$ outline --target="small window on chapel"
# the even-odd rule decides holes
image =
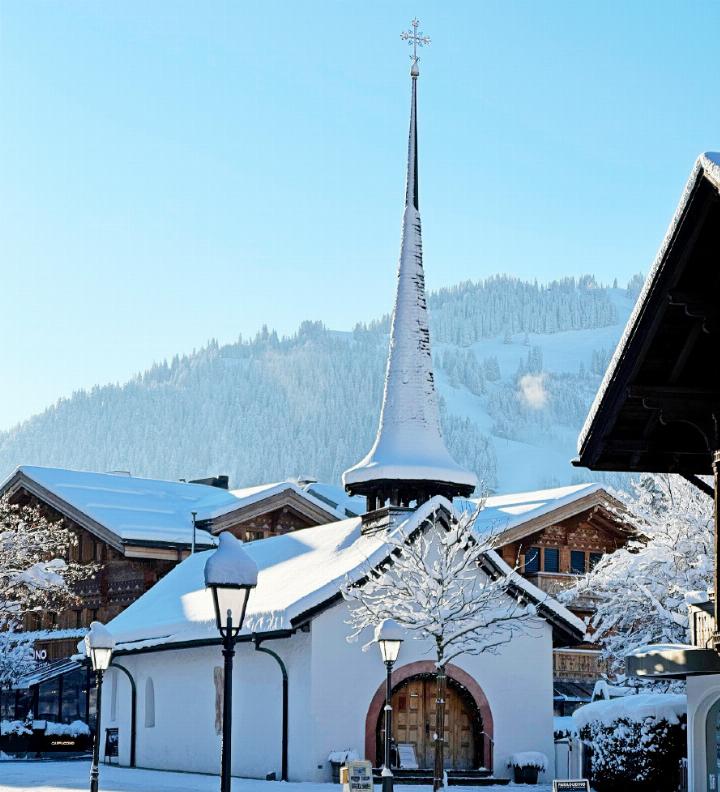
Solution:
[[[545,572],[555,573],[559,572],[559,548],[545,548],[544,553],[544,561],[543,568]]]
[[[540,547],[531,547],[526,550],[524,561],[524,573],[535,573],[539,571],[540,563]]]
[[[571,568],[570,570],[572,574],[585,574],[586,570],[586,560],[584,551],[572,550],[571,553]]]
[[[589,568],[590,570],[594,569],[597,565],[603,558],[604,554],[600,552],[589,552]]]

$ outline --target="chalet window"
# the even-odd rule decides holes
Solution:
[[[559,572],[559,548],[545,548],[544,551],[543,568],[545,572],[555,573]]]
[[[147,728],[155,726],[155,703],[154,684],[152,678],[148,677],[146,681],[145,690],[145,727]]]
[[[600,552],[589,552],[589,569],[592,570],[603,558],[604,554]]]
[[[585,552],[578,550],[571,550],[571,568],[570,570],[572,574],[584,574],[586,571],[586,567]]]
[[[540,547],[529,547],[525,553],[524,566],[524,573],[535,573],[539,571],[540,563]]]

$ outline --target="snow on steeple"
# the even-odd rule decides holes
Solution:
[[[448,497],[470,494],[477,485],[477,477],[457,464],[448,452],[441,434],[439,408],[433,373],[422,259],[421,224],[419,210],[417,126],[417,98],[418,58],[414,52],[411,73],[412,92],[408,152],[406,195],[395,307],[393,316],[380,424],[374,444],[366,457],[343,474],[343,482],[348,493],[367,495],[369,510],[383,506],[387,500],[393,505],[409,505],[411,501],[421,502],[437,494]],[[414,45],[430,42],[417,36],[417,20],[413,20],[414,34],[406,35]]]

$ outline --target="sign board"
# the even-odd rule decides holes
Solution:
[[[552,792],[590,792],[589,780],[582,779],[580,780],[554,780],[553,783]]]
[[[374,792],[373,787],[372,765],[370,761],[364,760],[354,760],[347,762],[347,783],[343,785],[344,792]]]
[[[417,757],[416,756],[414,744],[401,744],[400,742],[397,746],[397,754],[400,767],[404,769],[418,769]]]
[[[115,757],[118,757],[119,753],[118,749],[119,745],[119,728],[106,728],[105,747],[105,760]]]

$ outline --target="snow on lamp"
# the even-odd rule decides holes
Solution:
[[[220,533],[218,549],[210,556],[205,565],[205,584],[212,592],[217,627],[222,637],[236,637],[240,631],[244,620],[250,591],[257,585],[258,568],[243,547],[242,542],[229,532]]]
[[[112,655],[115,645],[115,641],[112,635],[102,623],[95,621],[90,624],[90,629],[85,638],[85,652],[91,661],[93,670],[97,672],[103,672],[107,670],[110,664]]]
[[[403,634],[402,629],[396,621],[392,619],[385,619],[376,626],[374,641],[378,644],[383,662],[391,665],[396,662],[403,640]]]

